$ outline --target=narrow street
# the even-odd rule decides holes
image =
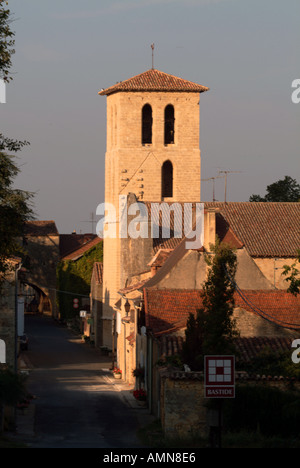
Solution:
[[[114,381],[109,370],[111,366],[111,358],[102,356],[100,351],[89,347],[70,331],[49,318],[33,316],[27,316],[25,329],[29,337],[29,350],[22,353],[30,368],[27,388],[37,398],[32,401],[30,411],[34,411],[34,422],[32,434],[24,435],[26,443],[32,448],[130,448],[141,447],[136,437],[136,431],[142,421],[145,425],[150,417],[146,409],[135,407],[132,396],[127,385]],[[20,416],[20,432],[22,437],[22,416]]]

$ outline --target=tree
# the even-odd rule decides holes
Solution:
[[[198,310],[196,318],[191,313],[187,324],[186,335],[183,350],[183,357],[186,363],[194,370],[203,370],[203,359],[204,355],[217,354],[231,354],[235,352],[235,340],[238,336],[235,320],[233,318],[234,304],[235,278],[237,263],[236,255],[232,249],[224,244],[217,242],[215,246],[211,246],[212,255],[206,255],[206,261],[209,267],[208,277],[205,283],[201,294],[202,300],[202,307]]]
[[[9,267],[7,261],[9,257],[20,253],[20,247],[16,239],[22,235],[22,229],[25,222],[32,217],[31,199],[34,194],[13,188],[13,182],[20,171],[15,162],[15,157],[7,154],[7,151],[14,153],[18,152],[25,146],[29,144],[27,141],[19,141],[5,137],[1,132],[0,134],[0,239],[0,284]],[[7,82],[11,81],[10,70],[12,65],[11,58],[14,53],[14,32],[10,29],[11,19],[11,15],[10,10],[5,6],[8,2],[0,0],[0,78]]]
[[[10,71],[12,64],[11,58],[15,51],[13,47],[15,42],[14,37],[15,33],[11,30],[10,26],[11,22],[11,14],[9,9],[4,5],[7,5],[7,1],[0,0],[0,78],[7,82],[13,79],[10,75]]]
[[[296,296],[300,293],[300,273],[297,267],[297,264],[300,264],[300,248],[297,252],[297,258],[295,262],[291,265],[285,265],[284,264],[282,276],[286,276],[285,281],[289,282],[288,292]]]
[[[253,194],[248,201],[252,202],[300,202],[300,186],[295,179],[293,179],[289,176],[285,176],[284,179],[277,181],[267,187],[267,192],[264,198],[259,195]]]
[[[11,256],[23,254],[18,239],[22,236],[24,223],[28,220],[32,218],[33,214],[31,202],[33,195],[32,193],[13,188],[14,180],[20,171],[15,162],[15,157],[7,154],[6,150],[14,152],[20,151],[22,147],[29,143],[25,141],[19,141],[5,138],[1,133],[0,135],[0,229],[0,278],[3,277],[9,268],[7,261]]]

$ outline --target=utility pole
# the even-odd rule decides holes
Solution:
[[[225,174],[225,189],[224,200],[226,204],[227,201],[227,175],[233,173],[241,173],[241,171],[219,171],[219,174]]]

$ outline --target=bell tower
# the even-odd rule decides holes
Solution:
[[[105,201],[116,207],[117,219],[119,214],[119,197],[134,193],[138,201],[153,202],[200,202],[201,180],[200,129],[200,94],[209,90],[207,87],[167,74],[155,69],[151,69],[143,73],[99,92],[100,96],[107,96],[107,146],[105,164]],[[105,301],[103,305],[104,315],[111,313],[118,296],[117,292],[125,285],[120,284],[120,262],[121,254],[120,239],[104,239],[104,291]]]

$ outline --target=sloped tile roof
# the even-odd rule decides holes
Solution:
[[[278,337],[240,337],[235,340],[235,344],[238,354],[238,361],[246,363],[250,361],[265,350],[269,350],[275,353],[283,353],[291,350],[291,337],[285,337],[284,338]],[[181,334],[164,334],[158,338],[160,346],[160,358],[163,359],[173,356],[182,352],[185,337],[184,333],[185,329],[181,329]]]
[[[71,233],[73,234],[60,234],[60,253],[61,257],[65,257],[75,251],[82,247],[83,245],[92,240],[97,238],[97,236],[98,235],[89,233],[81,234]]]
[[[245,290],[235,292],[235,306],[256,314],[260,316],[264,319],[283,327],[291,329],[300,329],[300,296],[295,296],[284,290]]]
[[[85,253],[97,245],[102,242],[102,239],[97,236],[95,238],[87,242],[82,246],[81,247],[70,254],[63,257],[62,260],[72,260],[74,261],[78,259],[84,255],[84,253]]]
[[[211,208],[219,208],[221,216],[225,219],[232,230],[242,244],[244,244],[250,255],[254,257],[296,257],[297,250],[300,248],[300,203],[233,202],[206,202],[204,207]]]
[[[109,95],[118,92],[133,92],[145,91],[180,92],[194,92],[201,93],[209,90],[209,88],[192,82],[160,71],[155,69],[150,69],[150,70],[126,80],[118,83],[106,89],[99,92],[99,95]]]
[[[286,338],[276,337],[241,337],[236,340],[236,346],[238,351],[240,355],[240,359],[244,362],[248,362],[263,351],[263,350],[268,349],[275,353],[278,352],[285,352],[291,350],[291,338],[285,337]]]
[[[56,225],[54,221],[50,220],[51,221],[29,221],[24,224],[24,228],[23,231],[24,235],[30,237],[30,236],[34,237],[45,236],[58,236],[59,234]]]
[[[300,249],[300,203],[283,203],[279,202],[275,203],[255,202],[204,202],[205,209],[214,208],[218,210],[216,217],[216,233],[221,240],[237,248],[245,247],[252,257],[262,257],[295,258],[298,249]],[[155,253],[160,249],[175,249],[180,243],[183,237],[176,237],[176,224],[182,215],[184,202],[176,203],[179,211],[171,212],[170,223],[170,238],[164,237],[160,227],[159,237],[153,239],[153,249]],[[159,217],[160,226],[162,226],[162,214],[157,203],[145,202],[149,217],[151,220],[151,209],[153,209],[154,215]],[[196,203],[192,203],[193,212],[196,207]],[[169,205],[173,203],[168,202]]]
[[[158,336],[162,334],[173,332],[185,326],[190,313],[196,314],[198,309],[202,307],[201,290],[159,289],[144,289],[145,312],[146,326],[152,329],[153,333]],[[243,290],[235,293],[235,306],[247,311],[284,328],[292,330],[300,330],[300,296],[296,297],[283,290]]]

